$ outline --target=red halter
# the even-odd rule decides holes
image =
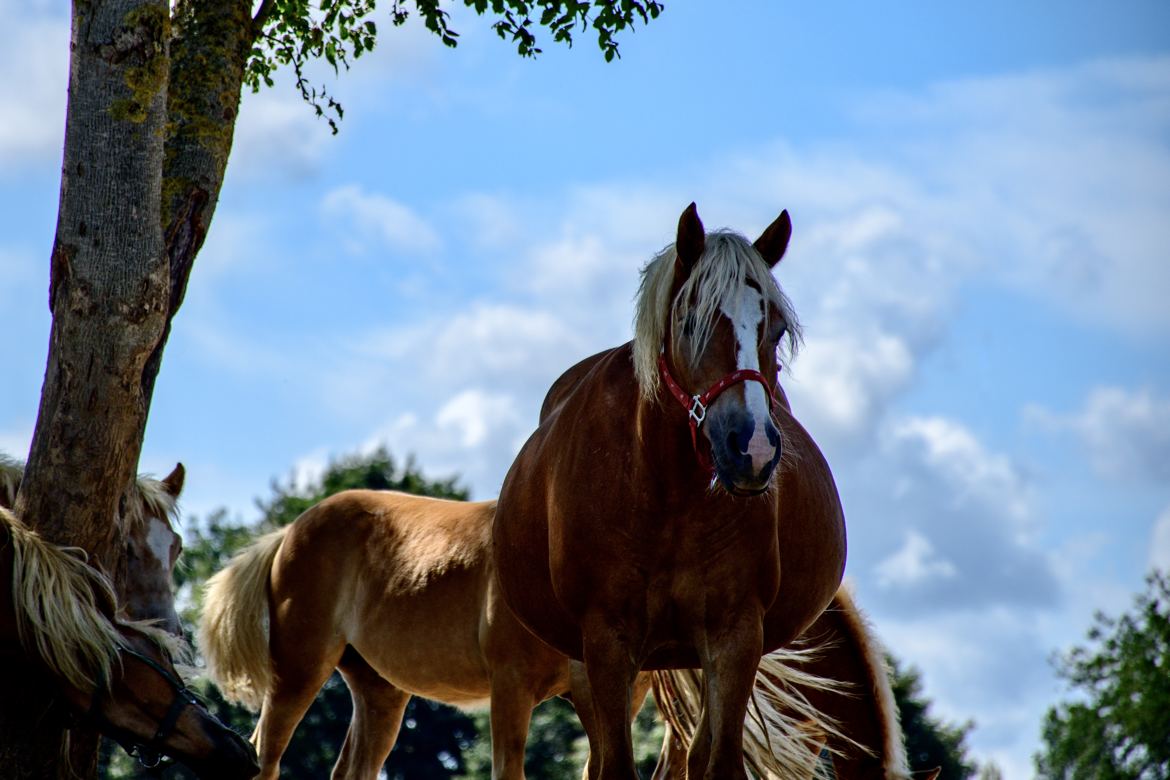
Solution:
[[[697,436],[698,428],[705,419],[708,406],[720,395],[733,385],[743,382],[756,381],[762,385],[768,398],[770,409],[774,404],[774,395],[770,384],[761,372],[751,369],[739,369],[728,374],[716,382],[704,393],[689,396],[672,376],[667,366],[664,355],[660,354],[658,361],[660,373],[669,391],[688,413],[688,421],[694,450],[701,466],[710,474],[714,474],[714,466],[710,459],[699,446]]]

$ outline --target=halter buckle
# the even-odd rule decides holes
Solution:
[[[703,403],[700,395],[697,394],[692,396],[692,405],[688,411],[689,417],[693,422],[697,428],[705,419],[707,408]]]

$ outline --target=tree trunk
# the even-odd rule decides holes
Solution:
[[[34,437],[16,507],[17,514],[48,539],[81,547],[115,579],[123,575],[124,540],[115,520],[119,497],[134,477],[156,379],[172,319],[181,304],[195,256],[201,248],[218,199],[230,151],[246,63],[256,34],[248,0],[184,0],[175,5],[173,25],[166,0],[74,0],[68,110],[58,223],[51,261],[49,303],[53,316],[48,360]],[[68,747],[43,677],[20,675],[0,682],[5,694],[0,700],[0,761],[6,778],[93,777],[96,766],[96,733],[72,731]]]
[[[170,274],[170,290],[164,335],[148,362],[145,378],[145,396],[148,407],[172,319],[181,304],[196,254],[200,250],[217,204],[234,135],[245,66],[255,37],[250,0],[183,0],[175,4],[167,108],[167,129],[162,185],[161,214]]]
[[[149,405],[143,391],[146,362],[159,347],[167,317],[169,280],[160,215],[170,20],[166,0],[77,0],[73,1],[69,93],[58,222],[50,266],[49,304],[53,316],[47,366],[34,436],[15,509],[17,514],[49,540],[83,547],[107,572],[115,572],[125,544],[115,519],[119,498],[135,474]],[[62,731],[48,723],[31,735],[21,728],[31,712],[40,712],[52,692],[7,684],[0,702],[0,742],[6,743],[5,778],[93,776],[96,739],[92,733],[73,733],[73,767],[64,758]]]

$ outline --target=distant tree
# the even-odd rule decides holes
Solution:
[[[978,780],[1004,780],[1003,772],[993,761],[981,767],[978,776]]]
[[[890,658],[893,675],[892,684],[900,715],[900,721],[905,737],[908,758],[912,769],[916,771],[942,767],[941,780],[964,780],[975,776],[977,766],[968,756],[964,742],[973,725],[971,721],[961,725],[947,724],[929,714],[930,701],[924,696],[919,672],[912,667],[904,670],[896,659]]]
[[[1156,570],[1148,576],[1146,591],[1136,597],[1133,610],[1115,619],[1098,612],[1088,633],[1088,646],[1077,646],[1054,662],[1058,673],[1078,693],[1078,700],[1060,703],[1048,711],[1043,725],[1043,749],[1035,758],[1039,776],[1067,780],[1165,780],[1170,777],[1170,576]]]

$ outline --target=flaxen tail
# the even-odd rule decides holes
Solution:
[[[271,568],[287,532],[286,528],[264,536],[235,556],[226,567],[211,578],[206,585],[203,611],[199,628],[199,640],[209,676],[227,699],[255,711],[259,709],[272,683],[272,672],[269,649],[268,585]]]
[[[771,780],[801,780],[830,777],[819,757],[831,741],[853,742],[840,731],[837,723],[810,703],[804,692],[811,689],[839,691],[847,687],[836,681],[809,673],[802,669],[822,651],[820,647],[798,647],[779,650],[762,657],[743,733],[745,767],[751,776]],[[653,672],[653,690],[659,710],[667,724],[669,732],[680,736],[682,745],[688,745],[697,728],[701,713],[703,689],[702,672],[687,669]]]

